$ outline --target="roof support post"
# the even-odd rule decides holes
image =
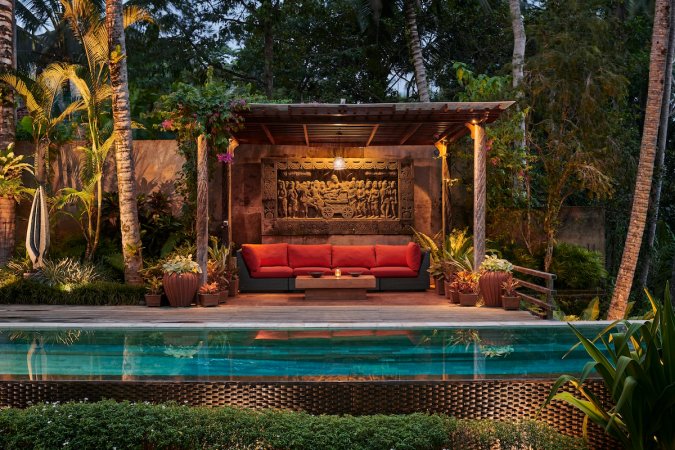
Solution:
[[[226,233],[225,236],[227,245],[230,245],[232,241],[232,166],[234,163],[234,155],[235,149],[239,146],[239,142],[234,137],[229,138],[229,143],[227,153],[231,155],[232,159],[226,166],[226,208],[225,221],[228,222],[223,224]]]
[[[196,222],[196,260],[200,267],[202,272],[200,276],[200,285],[205,284],[207,280],[207,267],[209,238],[208,233],[208,219],[209,215],[208,210],[208,146],[205,134],[200,134],[197,139],[197,158],[196,162],[197,168],[197,199]]]
[[[441,220],[442,218],[441,227],[441,242],[444,243],[446,238],[447,230],[448,191],[448,186],[450,181],[449,170],[447,163],[447,144],[444,138],[434,144],[439,152],[439,158],[441,162]]]
[[[465,125],[471,130],[471,134],[474,144],[474,200],[473,223],[474,259],[474,270],[477,270],[485,257],[486,245],[486,175],[487,143],[484,126],[480,123],[470,123]]]

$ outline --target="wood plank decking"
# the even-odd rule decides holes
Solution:
[[[447,300],[431,292],[389,293],[370,293],[367,300],[306,301],[301,294],[243,294],[218,307],[208,308],[197,307],[185,308],[150,308],[142,306],[78,306],[44,305],[0,305],[0,327],[16,324],[79,324],[88,325],[101,324],[123,326],[127,324],[133,326],[215,326],[248,328],[255,327],[398,327],[454,326],[478,323],[490,324],[522,322],[539,325],[558,323],[540,320],[526,311],[506,311],[500,308],[472,307],[461,307],[449,304]]]

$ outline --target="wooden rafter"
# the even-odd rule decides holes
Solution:
[[[308,147],[310,144],[309,138],[307,125],[305,124],[303,124],[303,127],[305,142]]]
[[[273,136],[269,129],[265,124],[261,124],[261,126],[267,137],[270,143],[270,144],[275,145],[275,141]]]
[[[403,145],[408,141],[410,137],[412,137],[417,130],[422,126],[422,123],[417,123],[403,136],[399,143],[399,145]]]
[[[379,124],[375,124],[373,127],[365,147],[370,146],[370,145],[374,138],[377,131],[379,127]]]

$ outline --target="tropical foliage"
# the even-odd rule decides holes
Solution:
[[[586,364],[580,376],[564,375],[557,380],[547,401],[562,400],[581,410],[586,416],[586,420],[601,426],[608,434],[618,440],[624,447],[637,450],[658,449],[672,449],[675,444],[675,429],[666,422],[675,414],[675,317],[668,287],[666,287],[663,303],[647,295],[652,306],[653,319],[649,320],[615,322],[593,340],[589,339],[576,327],[569,325],[592,360]],[[604,404],[584,383],[591,376],[597,373],[601,377],[614,403],[611,407]],[[574,393],[558,391],[567,383],[574,388]]]
[[[31,165],[23,161],[23,155],[17,155],[13,152],[14,144],[11,144],[6,150],[0,151],[0,197],[9,197],[15,199],[19,199],[30,191],[23,186],[21,178],[23,172],[27,172],[32,173],[32,169]]]

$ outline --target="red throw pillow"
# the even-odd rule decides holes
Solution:
[[[257,271],[260,267],[279,266],[288,266],[288,244],[284,243],[277,244],[244,244],[242,247],[242,251],[244,259],[250,271]]]
[[[421,263],[421,251],[420,246],[416,243],[410,242],[407,247],[406,258],[408,267],[414,271],[418,271]]]
[[[407,246],[399,245],[376,245],[375,250],[377,267],[408,267],[407,258]]]
[[[292,244],[288,246],[288,262],[290,266],[294,268],[303,267],[320,267],[331,268],[331,244],[311,245],[292,245]]]
[[[259,256],[254,244],[243,244],[242,247],[242,256],[247,267],[251,273],[258,271],[261,265]]]
[[[375,267],[376,263],[375,256],[375,250],[373,246],[340,246],[334,245],[332,248],[332,268],[345,267],[359,267],[368,268]]]

